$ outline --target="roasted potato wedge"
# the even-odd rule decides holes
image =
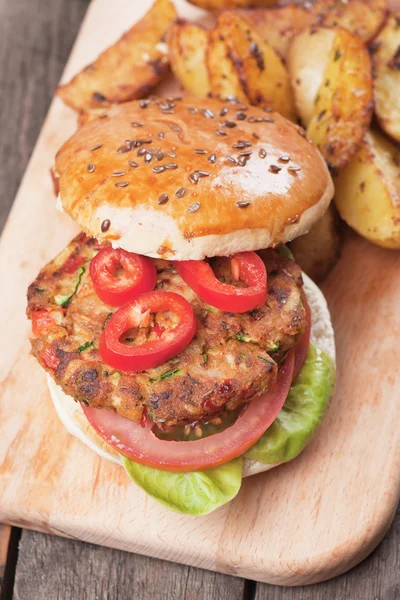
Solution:
[[[293,4],[289,4],[286,6],[275,7],[270,9],[237,9],[235,12],[248,22],[252,30],[258,34],[264,42],[270,44],[275,51],[284,59],[286,58],[290,43],[294,37],[313,23],[315,19],[310,9]]]
[[[326,69],[328,64],[331,51],[335,36],[335,30],[326,28],[312,29],[308,28],[295,37],[290,46],[287,55],[287,66],[291,79],[292,86],[294,93],[296,108],[303,124],[307,127],[312,118],[315,108],[314,103]]]
[[[394,144],[377,131],[371,130],[366,135],[359,150],[348,165],[342,169],[335,179],[335,202],[340,216],[354,229],[361,235],[371,241],[383,247],[400,249],[400,151]]]
[[[374,90],[375,112],[380,124],[384,131],[398,141],[400,141],[400,13],[394,13],[389,19],[385,26],[375,40],[372,46],[375,78],[374,81]]]
[[[236,8],[243,8],[266,7],[275,5],[279,0],[188,0],[193,4],[201,8],[214,12],[218,12],[225,9]]]
[[[346,29],[357,36],[366,43],[373,39],[384,23],[387,16],[387,0],[315,0],[310,10],[315,16],[315,23],[323,25],[327,27],[341,27]]]
[[[226,11],[221,14],[218,20],[216,31],[226,46],[229,58],[232,62],[236,70],[242,87],[250,103],[254,105],[262,105],[280,113],[284,116],[292,120],[296,119],[293,93],[291,87],[289,75],[281,59],[272,47],[268,44],[264,43],[258,34],[250,29],[248,23],[236,13],[232,11]]]
[[[174,6],[170,0],[155,0],[154,4],[144,17],[129,30],[113,45],[108,48],[91,64],[86,67],[68,83],[59,87],[56,92],[63,100],[67,104],[76,110],[83,111],[146,96],[161,79],[168,66],[168,49],[163,40],[168,29],[177,16]]]
[[[170,66],[175,76],[187,91],[196,96],[203,97],[208,95],[211,90],[210,85],[210,81],[206,61],[206,54],[209,41],[209,32],[197,25],[187,22],[178,19],[171,27],[167,37],[169,52]]]
[[[331,205],[323,217],[316,223],[312,227],[308,233],[293,240],[289,245],[296,261],[305,273],[311,277],[317,283],[323,281],[336,263],[340,256],[341,242],[341,237],[339,227],[339,220],[335,208]]]
[[[308,136],[320,150],[330,167],[335,170],[344,166],[358,150],[362,139],[369,126],[372,116],[372,70],[370,56],[363,42],[357,37],[346,30],[337,28],[328,62],[314,104],[314,112],[307,129]]]
[[[264,41],[268,43],[285,59],[291,42],[299,33],[311,26],[343,27],[367,42],[373,39],[382,26],[387,15],[387,9],[386,0],[349,0],[342,2],[335,0],[316,0],[312,5],[310,2],[302,4],[290,4],[270,8],[246,9],[237,9],[238,14],[247,20],[253,30],[257,32]]]
[[[216,28],[210,32],[209,44],[206,55],[206,62],[209,75],[211,94],[214,97],[224,99],[230,97],[234,97],[244,102],[248,100],[243,88],[238,73],[232,60],[229,56],[226,41],[221,38],[220,29]]]

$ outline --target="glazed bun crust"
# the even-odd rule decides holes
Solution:
[[[60,420],[68,431],[100,456],[110,461],[120,464],[118,453],[101,438],[88,422],[82,410],[80,403],[75,401],[71,396],[66,395],[50,376],[47,376],[48,385],[53,402]],[[311,340],[316,346],[324,351],[335,361],[335,349],[334,334],[328,308],[323,294],[312,280],[303,274],[304,282],[304,287],[311,310],[312,317]],[[277,467],[279,463],[267,464],[245,458],[243,472],[244,477],[256,474]]]
[[[61,206],[88,234],[102,241],[109,240],[115,246],[150,256],[180,260],[202,259],[207,256],[228,255],[238,251],[255,250],[286,242],[306,232],[324,213],[333,195],[333,184],[325,163],[318,151],[306,138],[300,128],[276,113],[268,113],[259,108],[208,99],[185,98],[171,102],[161,99],[131,102],[110,108],[104,115],[85,124],[64,144],[56,156],[55,171],[58,181]]]

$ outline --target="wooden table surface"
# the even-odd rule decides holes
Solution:
[[[400,596],[400,511],[398,511],[392,529],[375,552],[359,566],[333,581],[302,588],[284,588],[267,585],[93,545],[0,525],[0,600],[73,600],[277,600],[398,600]],[[85,0],[0,0],[0,80],[2,84],[0,111],[0,232],[4,225],[20,181],[44,119],[53,93],[89,2]]]

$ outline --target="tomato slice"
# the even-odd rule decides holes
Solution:
[[[110,247],[106,247],[101,250],[92,260],[90,264],[90,275],[96,292],[99,298],[106,304],[113,306],[121,306],[126,303],[133,300],[143,293],[150,292],[155,288],[157,276],[155,266],[149,258],[133,253],[128,252],[122,249],[114,249]]]
[[[100,339],[100,354],[104,362],[114,368],[126,371],[140,371],[158,366],[179,354],[188,346],[196,331],[196,326],[193,308],[184,297],[172,292],[154,291],[140,296],[134,301],[119,308],[109,319]],[[128,330],[140,326],[143,320],[151,313],[170,311],[179,317],[176,327],[163,329],[157,339],[148,341],[140,345],[129,346],[120,342],[121,335]]]
[[[180,276],[195,292],[199,297],[212,306],[224,311],[240,313],[249,311],[264,303],[267,295],[267,275],[264,263],[260,257],[253,251],[237,253],[231,257],[231,266],[234,277],[245,282],[248,287],[237,287],[222,282],[217,279],[210,265],[205,261],[175,261],[174,265]]]
[[[208,469],[225,463],[232,459],[241,455],[255,443],[275,420],[285,401],[291,385],[294,363],[294,353],[292,350],[279,371],[276,383],[263,395],[251,401],[238,417],[234,424],[221,432],[202,439],[185,442],[168,441],[157,438],[152,431],[153,424],[149,421],[144,427],[120,416],[116,413],[107,409],[98,409],[82,405],[86,417],[97,432],[120,453],[139,463],[167,471],[184,472]]]
[[[301,338],[298,343],[294,348],[295,356],[295,362],[294,366],[293,379],[298,375],[305,360],[308,352],[310,342],[311,322],[311,313],[309,305],[305,294],[303,294],[303,303],[305,308],[306,314],[306,326]]]

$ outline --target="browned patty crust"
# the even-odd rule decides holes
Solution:
[[[116,309],[106,305],[96,296],[89,273],[89,263],[100,248],[96,241],[80,233],[56,258],[43,268],[28,290],[27,314],[31,319],[33,311],[44,310],[49,311],[55,323],[32,339],[32,353],[67,394],[91,406],[115,409],[120,415],[139,422],[144,408],[155,422],[167,425],[192,423],[216,416],[224,410],[231,410],[265,392],[276,378],[279,363],[290,348],[296,344],[305,327],[305,312],[302,300],[302,278],[300,269],[292,260],[280,256],[273,250],[262,252],[268,275],[268,295],[265,305],[247,313],[237,314],[219,311],[201,300],[183,281],[168,261],[154,260],[157,270],[157,289],[176,292],[184,296],[193,306],[197,325],[196,335],[184,352],[159,367],[136,373],[118,372],[103,362],[98,352],[100,336],[108,318]],[[125,334],[128,344],[140,343],[154,335],[153,328],[155,321],[161,326],[166,326],[172,315],[167,314],[152,315],[150,326]],[[214,259],[213,267],[218,276],[231,283],[228,260]],[[57,357],[58,365],[54,370],[46,359],[49,354]]]

